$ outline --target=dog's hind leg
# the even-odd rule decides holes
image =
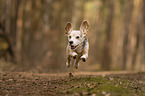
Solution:
[[[77,57],[75,62],[74,65],[74,66],[77,70],[79,66],[79,62],[81,60]]]
[[[78,62],[80,61],[76,61],[75,66],[74,66],[77,70],[79,66],[79,64]]]
[[[71,56],[70,55],[67,57],[66,66],[66,67],[70,67]]]

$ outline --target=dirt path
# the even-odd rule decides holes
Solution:
[[[59,93],[63,90],[68,90],[64,88],[68,88],[71,86],[65,86],[66,82],[70,82],[70,80],[75,80],[86,77],[92,78],[93,77],[99,76],[103,77],[116,78],[125,78],[131,80],[138,80],[142,82],[142,84],[145,84],[145,74],[143,73],[123,71],[114,71],[110,72],[110,71],[108,72],[77,72],[72,75],[74,75],[73,79],[71,79],[68,77],[68,73],[56,73],[48,74],[44,73],[40,74],[35,73],[19,72],[0,72],[0,96],[29,96],[27,95],[36,96],[42,96],[55,95]],[[67,93],[67,91],[64,91],[63,94],[68,94]],[[62,85],[63,87],[63,88],[61,87]]]

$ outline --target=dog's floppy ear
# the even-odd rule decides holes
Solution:
[[[80,30],[85,36],[88,32],[89,25],[87,20],[84,20],[81,25]]]
[[[65,34],[68,35],[69,31],[73,30],[72,29],[72,26],[70,22],[68,22],[65,28]]]

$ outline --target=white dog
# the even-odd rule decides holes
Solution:
[[[66,28],[65,26],[66,36],[68,36],[68,41],[69,41],[67,46],[66,53],[67,57],[66,66],[69,67],[70,67],[71,64],[74,63],[74,66],[77,70],[78,68],[80,59],[81,60],[85,62],[88,57],[88,53],[89,47],[88,38],[87,40],[86,36],[88,32],[88,28],[89,26],[87,21],[85,21],[87,20],[83,21],[80,27],[80,30],[73,30],[72,24],[71,23],[67,23]],[[76,61],[72,62],[72,59]]]

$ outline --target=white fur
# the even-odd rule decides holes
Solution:
[[[80,30],[74,30],[72,29],[72,25],[69,23],[67,24],[65,30],[66,28],[66,35],[68,36],[68,43],[66,52],[67,57],[66,66],[69,67],[70,67],[71,64],[74,59],[76,60],[72,63],[74,63],[74,67],[77,69],[79,65],[79,62],[82,58],[83,62],[84,60],[85,62],[88,57],[89,44],[87,38],[86,39],[86,35],[88,32],[88,23],[87,21],[83,21],[81,25]],[[73,42],[71,45],[69,42]]]

